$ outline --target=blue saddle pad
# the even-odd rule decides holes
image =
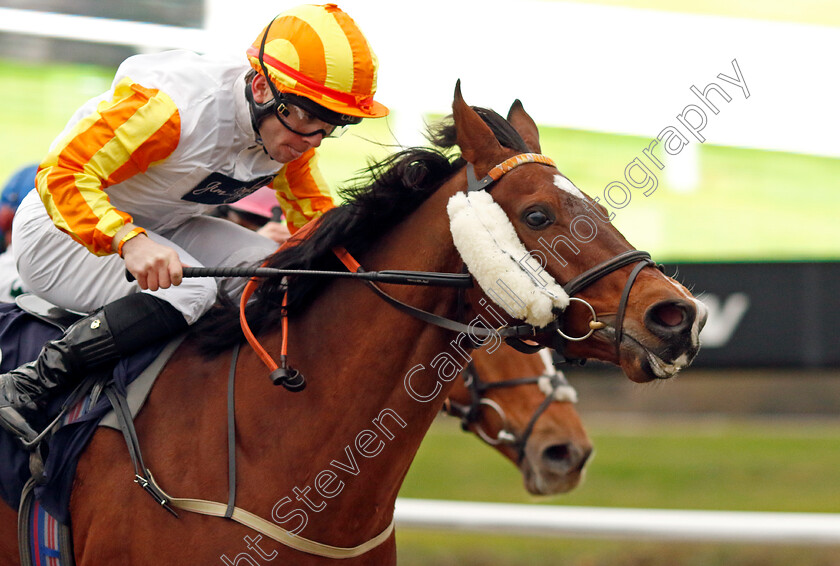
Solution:
[[[43,507],[58,520],[65,524],[69,523],[69,499],[78,459],[90,440],[99,422],[112,408],[106,396],[102,395],[92,407],[88,396],[67,411],[62,420],[62,424],[49,441],[49,453],[45,466],[45,482],[35,488],[35,496]],[[0,373],[5,373],[37,357],[44,343],[61,335],[58,329],[33,317],[13,304],[0,304]],[[22,490],[29,477],[28,454],[17,439],[0,428],[0,497],[16,511],[19,505]],[[125,394],[126,388],[159,354],[167,344],[163,343],[121,360],[114,369],[113,378],[116,390]],[[50,400],[46,410],[30,417],[35,426],[44,427],[59,414],[69,392],[65,392]]]

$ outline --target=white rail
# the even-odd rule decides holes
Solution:
[[[409,528],[459,530],[528,536],[581,537],[652,539],[680,541],[732,542],[776,544],[809,544],[840,545],[840,514],[713,511],[603,508],[467,502],[409,499],[400,498],[396,505],[396,520],[398,527]]]
[[[208,46],[207,31],[200,29],[84,16],[61,14],[9,8],[0,8],[0,31],[70,40],[82,40],[91,42],[162,49],[182,48],[202,51]]]

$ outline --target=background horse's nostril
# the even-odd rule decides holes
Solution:
[[[543,452],[543,458],[548,461],[561,463],[566,461],[569,459],[570,453],[569,444],[555,444],[546,448]]]
[[[654,309],[652,313],[654,320],[660,324],[667,327],[675,327],[681,325],[685,319],[685,308],[680,305],[669,303],[658,306]]]
[[[543,450],[542,455],[544,462],[553,468],[555,472],[562,469],[568,472],[583,469],[592,452],[591,446],[583,446],[579,444],[571,443],[557,444],[549,446]]]

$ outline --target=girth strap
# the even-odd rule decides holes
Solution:
[[[151,472],[145,465],[143,460],[139,442],[130,409],[124,395],[115,389],[113,382],[105,387],[105,393],[111,404],[127,445],[135,473],[134,481],[153,497],[153,499],[165,509],[176,517],[178,516],[168,503],[167,499],[151,478]]]
[[[342,559],[357,557],[371,550],[386,541],[394,531],[394,520],[380,533],[368,541],[354,547],[339,547],[321,543],[307,539],[281,528],[276,524],[238,507],[234,507],[230,519],[250,528],[261,534],[296,550],[310,554],[329,558]],[[198,499],[171,497],[158,486],[153,477],[149,474],[150,483],[165,496],[171,506],[182,510],[215,517],[225,517],[228,511],[228,504]]]

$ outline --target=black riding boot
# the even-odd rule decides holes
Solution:
[[[120,299],[94,312],[70,326],[61,338],[46,343],[36,360],[0,376],[0,425],[16,435],[30,441],[37,435],[18,410],[22,408],[37,409],[36,401],[47,393],[62,387],[82,377],[85,372],[116,362],[120,357],[136,352],[149,345],[166,339],[185,329],[187,324],[182,314],[170,304],[147,293],[138,293]]]

